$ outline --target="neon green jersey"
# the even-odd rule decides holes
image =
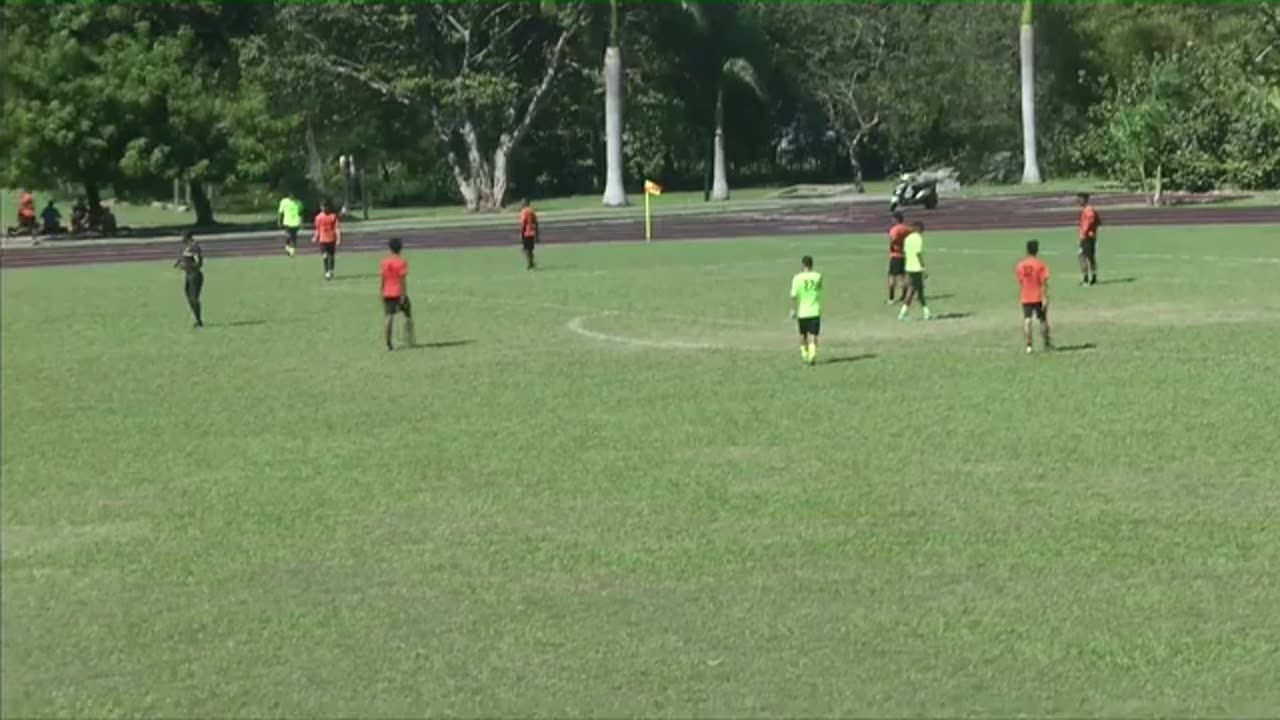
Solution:
[[[918,232],[913,232],[904,240],[905,270],[910,273],[919,272],[923,272],[924,268],[921,258],[924,248],[924,243],[923,236]]]
[[[791,296],[796,302],[796,312],[797,318],[808,318],[821,317],[822,274],[814,271],[805,271],[795,275],[792,282],[791,291]]]
[[[302,224],[302,215],[303,207],[301,202],[295,199],[288,197],[284,197],[279,204],[278,214],[282,217],[282,224],[287,227],[300,227]]]

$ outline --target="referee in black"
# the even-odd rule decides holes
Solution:
[[[203,271],[203,257],[200,245],[195,240],[192,231],[184,231],[182,236],[183,248],[181,256],[175,263],[174,267],[184,270],[185,276],[185,293],[188,304],[195,318],[194,328],[204,327],[200,298],[204,280]]]

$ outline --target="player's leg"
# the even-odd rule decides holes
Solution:
[[[1039,317],[1042,337],[1044,345],[1047,350],[1053,349],[1053,345],[1051,339],[1051,329],[1048,317],[1048,307],[1042,305],[1039,312]]]
[[[296,252],[297,237],[299,228],[289,227],[285,227],[285,252],[292,258]]]
[[[917,273],[908,273],[908,281],[905,288],[903,297],[902,306],[899,313],[899,319],[906,319],[909,315],[910,309],[916,298],[916,281]]]
[[[410,299],[407,295],[401,299],[400,310],[404,315],[405,336],[407,341],[408,346],[412,347],[417,345]]]
[[[1082,285],[1087,285],[1089,278],[1089,262],[1087,254],[1087,245],[1085,240],[1081,240],[1078,256],[1078,263],[1082,276]]]
[[[922,316],[926,321],[932,318],[931,312],[928,306],[925,290],[925,285],[924,274],[920,273],[917,277],[916,281],[918,286],[916,289],[916,294],[920,305],[922,309]]]
[[[1036,314],[1036,306],[1028,304],[1024,301],[1023,308],[1023,340],[1027,342],[1027,352],[1032,351],[1032,315]]]
[[[1088,246],[1087,258],[1089,266],[1089,285],[1096,285],[1097,281],[1098,267],[1096,253],[1096,240],[1091,240]]]
[[[821,322],[819,317],[814,317],[810,323],[807,358],[810,365],[815,364],[818,352],[818,348]]]
[[[797,319],[797,323],[800,340],[800,350],[802,359],[808,362],[808,326],[807,319]]]
[[[522,237],[521,242],[523,253],[526,260],[526,270],[532,270],[536,267],[534,255],[534,250],[535,244],[533,238],[526,238]]]
[[[184,289],[187,301],[195,321],[194,327],[203,327],[202,312],[201,295],[203,283],[203,277],[202,273],[187,274]]]

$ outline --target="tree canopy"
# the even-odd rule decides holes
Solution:
[[[74,188],[94,199],[104,192],[161,197],[175,180],[189,183],[200,221],[213,220],[206,186],[304,191],[313,201],[332,189],[339,155],[356,155],[380,202],[462,202],[475,211],[500,207],[512,196],[600,192],[606,180],[603,51],[615,43],[624,59],[620,94],[625,96],[622,168],[629,187],[651,177],[672,188],[711,188],[713,166],[730,182],[844,181],[853,183],[937,164],[955,166],[966,181],[1013,181],[1023,168],[1018,58],[1023,3],[777,2],[746,0],[737,3],[511,2],[348,4],[161,3],[141,4],[16,2],[5,6],[5,101],[0,133],[8,151],[4,171],[10,185]],[[1274,4],[1038,4],[1035,16],[1035,88],[1039,163],[1047,177],[1100,173],[1135,187],[1182,189],[1275,187],[1280,181],[1280,16]]]

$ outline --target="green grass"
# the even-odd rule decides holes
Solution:
[[[844,716],[1275,716],[1280,713],[1280,507],[1275,446],[1280,306],[1274,228],[1110,228],[1100,247],[1105,279],[1134,281],[1076,288],[1071,229],[1041,233],[1055,277],[1053,310],[1058,344],[1095,349],[1025,357],[1011,273],[1024,233],[930,233],[933,310],[965,318],[900,324],[883,302],[883,238],[872,236],[543,247],[543,272],[525,273],[512,249],[408,254],[421,341],[462,344],[391,353],[380,350],[374,254],[340,256],[341,279],[325,285],[317,257],[208,261],[206,330],[190,330],[177,273],[162,263],[4,272],[3,278],[3,715],[8,716]],[[826,279],[823,365],[801,366],[784,297],[801,253],[814,253]]]

